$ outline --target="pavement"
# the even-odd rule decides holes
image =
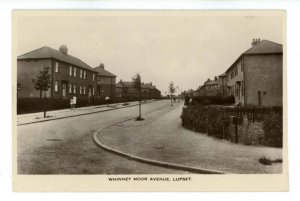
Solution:
[[[47,111],[46,116],[48,117],[44,118],[44,113],[42,112],[25,114],[17,115],[17,126],[35,123],[54,120],[71,117],[85,115],[102,112],[129,107],[135,106],[139,104],[139,103],[140,102],[136,101],[135,102],[119,103],[106,105],[102,105],[85,107],[70,109],[55,110],[51,111]],[[142,104],[153,102],[155,100],[149,100],[146,102],[142,102]]]
[[[257,159],[264,156],[272,160],[282,159],[282,149],[269,147],[257,146],[248,146],[239,144],[235,144],[225,140],[221,140],[188,130],[182,127],[180,116],[183,105],[182,103],[176,103],[173,107],[169,106],[144,115],[145,120],[141,121],[129,120],[103,127],[94,133],[94,138],[97,144],[131,159],[142,161],[158,162],[170,164],[202,170],[208,170],[227,173],[246,174],[282,173],[282,163],[273,164],[268,166],[260,164]]]

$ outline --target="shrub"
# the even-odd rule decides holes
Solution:
[[[277,147],[282,147],[283,139],[283,129],[282,125],[283,123],[282,116],[281,114],[271,113],[271,114],[266,116],[263,120],[263,129],[265,133],[265,138],[264,140],[266,145]]]
[[[190,105],[185,108],[184,107],[181,116],[182,121],[182,125],[187,128],[201,133],[207,133],[208,135],[216,137],[221,139],[224,138],[228,139],[229,118],[221,112],[220,112],[219,108],[215,107],[205,106],[200,105],[196,106],[192,105]]]
[[[203,102],[202,100],[200,104],[203,105],[210,105],[211,103],[211,101],[207,99],[204,99]]]
[[[264,165],[272,165],[272,161],[264,156],[262,156],[262,157],[258,159],[259,163],[260,163]]]
[[[233,96],[226,97],[216,96],[195,96],[197,97],[193,97],[192,104],[198,105],[196,104],[208,105],[212,104],[219,105],[230,105],[235,103],[235,100]]]

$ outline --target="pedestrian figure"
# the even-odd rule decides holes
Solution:
[[[73,103],[74,105],[73,100],[73,96],[70,100],[70,108],[72,111],[73,107]]]
[[[77,107],[76,106],[77,101],[77,97],[75,96],[73,96],[73,108]]]
[[[105,101],[107,105],[107,108],[109,106],[109,102],[110,100],[109,96],[106,96],[105,99]]]

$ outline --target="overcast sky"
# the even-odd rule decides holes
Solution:
[[[136,73],[140,73],[144,82],[153,82],[164,96],[170,82],[174,80],[175,86],[179,86],[179,91],[194,89],[203,84],[206,79],[222,74],[237,58],[240,54],[251,47],[252,38],[260,38],[283,44],[283,38],[284,18],[276,13],[258,13],[250,12],[238,13],[180,12],[101,12],[78,13],[70,12],[61,12],[46,14],[40,12],[34,14],[18,16],[16,25],[17,56],[44,46],[48,46],[57,49],[62,43],[67,45],[69,54],[79,58],[92,67],[104,63],[105,69],[117,75],[117,80],[130,81],[132,76]]]

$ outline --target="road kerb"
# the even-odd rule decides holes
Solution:
[[[127,158],[130,159],[149,164],[163,167],[186,171],[203,174],[227,174],[227,172],[220,171],[216,170],[212,170],[201,168],[176,164],[162,161],[155,160],[137,156],[130,154],[124,152],[113,148],[106,145],[101,142],[97,137],[100,132],[105,129],[120,123],[125,122],[131,120],[132,120],[136,117],[130,118],[117,123],[112,124],[99,129],[93,133],[93,139],[96,144],[96,145],[105,150],[119,155]]]

